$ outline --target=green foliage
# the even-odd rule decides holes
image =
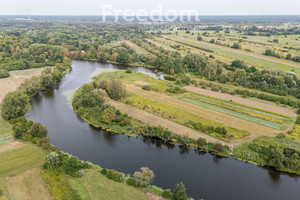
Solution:
[[[234,44],[230,47],[236,49],[241,49],[242,48],[240,44],[238,43],[232,43]]]
[[[145,85],[141,88],[148,91],[150,91],[152,89],[151,85]]]
[[[185,186],[182,182],[180,183],[175,186],[173,198],[175,199],[173,200],[187,200],[188,198],[186,194],[186,190]]]
[[[123,174],[115,170],[107,170],[106,177],[117,182],[121,182],[123,179]]]
[[[108,124],[116,120],[117,114],[116,116],[116,112],[114,108],[115,107],[109,107],[107,108],[103,111],[101,119],[102,121],[103,122]]]
[[[56,169],[60,166],[61,162],[61,161],[58,154],[56,152],[52,152],[48,154],[46,158],[46,161],[43,166],[45,170],[46,169]]]
[[[132,70],[129,68],[127,68],[126,73],[132,73]]]
[[[82,165],[81,161],[79,161],[77,157],[71,156],[66,158],[63,161],[62,165],[64,172],[65,173],[69,175],[74,177],[77,176],[78,171],[84,166]]]
[[[14,92],[9,92],[5,97],[1,105],[2,117],[6,120],[14,119],[15,118],[25,115],[28,110],[30,109],[29,98],[23,91],[16,91]]]
[[[10,76],[8,70],[4,69],[0,69],[0,80],[2,78],[6,78]]]
[[[49,170],[51,169],[47,170],[43,170],[42,173],[44,179],[51,193],[55,200],[71,200],[80,199],[80,198],[76,193],[70,186],[67,180],[62,174],[55,170]]]
[[[142,167],[141,170],[142,171],[138,171],[134,172],[133,177],[137,184],[142,187],[145,187],[150,184],[152,180],[153,180],[155,176],[153,172],[153,171],[146,167]]]
[[[47,130],[45,126],[43,126],[38,122],[36,123],[35,123],[31,126],[30,131],[31,135],[34,137],[41,137],[46,138],[47,136]]]
[[[110,79],[107,89],[107,91],[110,97],[111,98],[115,100],[117,100],[125,97],[126,95],[126,90],[122,83],[119,79],[115,78],[114,77],[111,81]]]
[[[137,183],[135,179],[131,178],[128,178],[128,180],[126,182],[128,185],[139,188],[140,187]]]
[[[300,151],[300,142],[288,140],[286,137],[278,137],[274,138],[270,137],[262,137],[246,143],[245,143],[240,146],[236,147],[233,152],[233,155],[237,158],[245,160],[250,160],[264,166],[271,166],[281,170],[293,172],[300,173],[300,165],[299,161]]]

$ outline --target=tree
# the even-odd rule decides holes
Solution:
[[[44,137],[44,139],[47,135],[47,131],[46,127],[41,124],[38,122],[36,123],[34,123],[30,130],[31,135],[34,137]]]
[[[110,80],[107,88],[108,95],[113,99],[116,100],[120,99],[126,96],[126,90],[119,78],[114,78]]]
[[[175,186],[174,193],[174,200],[187,200],[188,198],[186,194],[186,190],[185,185],[181,182]]]
[[[13,92],[9,92],[5,97],[2,102],[1,107],[2,115],[3,119],[8,120],[16,118],[22,116],[24,116],[29,109],[30,109],[29,98],[23,91],[16,90],[18,91]]]
[[[48,154],[46,158],[46,162],[44,164],[44,168],[47,169],[54,169],[58,168],[60,164],[60,160],[59,156],[56,152],[52,152]]]
[[[133,175],[133,177],[137,183],[138,184],[142,187],[145,187],[150,184],[152,180],[153,180],[155,176],[153,172],[153,171],[146,167],[142,167],[141,170],[142,171],[136,171]]]
[[[129,57],[128,53],[120,52],[122,53],[119,53],[118,57],[117,55],[117,60],[116,61],[122,64],[124,64],[128,63],[129,59]]]

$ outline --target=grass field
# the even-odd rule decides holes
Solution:
[[[252,55],[252,53],[246,52],[241,51],[226,47],[215,45],[217,44],[211,44],[206,42],[194,40],[189,38],[186,38],[172,35],[168,35],[163,37],[194,47],[211,49],[212,50],[217,54],[224,57],[242,60],[251,65],[252,65],[263,68],[274,69],[288,71],[294,70],[295,73],[300,74],[300,67],[296,67],[285,64],[283,64],[287,62],[281,60],[277,61],[276,59],[267,57],[265,56]]]
[[[6,78],[0,79],[0,101],[1,103],[3,99],[7,93],[12,91],[16,90],[21,83],[25,80],[30,78],[34,76],[39,76],[40,74],[45,68],[38,68],[36,69],[21,70],[15,71],[11,71],[10,73],[10,77]]]
[[[16,176],[8,177],[7,179],[7,183],[8,193],[10,194],[11,198],[11,199],[15,199],[46,200],[52,200],[53,198],[51,197],[49,192],[41,175],[41,171],[40,168],[34,168]]]
[[[12,133],[12,129],[11,125],[0,116],[0,136],[8,133]]]
[[[16,148],[11,149],[0,153],[0,178],[17,174],[33,168],[41,166],[44,162],[45,157],[43,152],[37,147],[33,145],[27,144],[26,145]]]
[[[107,178],[103,175],[93,170],[85,170],[84,176],[80,178],[70,178],[69,181],[72,188],[77,191],[77,192],[83,200],[121,200],[119,199],[126,200],[149,200],[149,199],[144,192],[138,189],[128,185],[124,183],[119,183],[111,180]]]

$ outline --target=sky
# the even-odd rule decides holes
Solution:
[[[122,9],[123,13],[127,9],[131,9],[131,11],[126,11],[128,15],[134,15],[140,12],[141,13],[146,11],[139,11],[143,9],[150,13],[151,11],[160,9],[163,14],[172,9],[179,12],[180,9],[197,10],[198,15],[300,15],[300,0],[0,0],[0,15],[27,15],[29,9],[30,15],[102,15],[103,13],[104,6],[111,6],[109,9],[105,8],[107,13],[117,9]]]

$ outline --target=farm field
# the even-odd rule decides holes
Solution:
[[[274,69],[288,71],[294,70],[295,73],[300,74],[300,65],[296,63],[287,63],[286,61],[279,59],[274,59],[271,57],[264,56],[262,55],[258,55],[248,52],[241,51],[226,47],[220,46],[215,44],[211,44],[206,42],[194,40],[189,38],[185,38],[177,36],[171,35],[173,36],[167,35],[163,36],[163,37],[194,47],[205,48],[213,50],[215,53],[221,55],[225,57],[242,60],[251,65],[253,65],[262,68]]]
[[[224,142],[206,134],[201,132],[172,121],[173,120],[166,119],[164,118],[138,108],[121,102],[115,101],[110,101],[109,103],[117,109],[121,110],[120,111],[128,113],[128,115],[132,117],[142,121],[142,122],[164,127],[176,134],[181,135],[183,136],[188,134],[189,138],[196,139],[203,138],[210,142],[225,144]]]
[[[149,200],[146,194],[142,191],[138,189],[123,183],[119,183],[115,181],[111,180],[107,178],[103,175],[93,170],[85,170],[85,175],[81,178],[70,178],[69,181],[72,188],[80,195],[81,199],[88,200],[120,200],[118,199],[127,200]]]
[[[25,171],[36,167],[40,167],[44,162],[45,157],[43,152],[37,147],[33,145],[27,144],[23,145],[21,145],[11,146],[14,148],[6,148],[6,151],[0,152],[0,178],[9,176],[21,173]],[[1,150],[1,146],[0,144],[0,148]],[[8,144],[3,144],[6,145]]]
[[[10,73],[10,77],[0,79],[0,101],[1,103],[3,99],[7,93],[13,91],[17,89],[18,87],[24,80],[32,78],[34,76],[39,76],[44,69],[45,68],[39,68],[35,69],[29,69],[25,70],[11,71]]]
[[[192,86],[183,87],[189,91],[205,95],[210,96],[216,98],[222,99],[228,101],[232,101],[237,103],[242,104],[264,110],[277,113],[284,115],[290,116],[294,116],[295,111],[291,109],[285,108],[267,103],[260,102],[249,99],[236,96],[219,92],[211,91],[213,90],[204,89]]]

